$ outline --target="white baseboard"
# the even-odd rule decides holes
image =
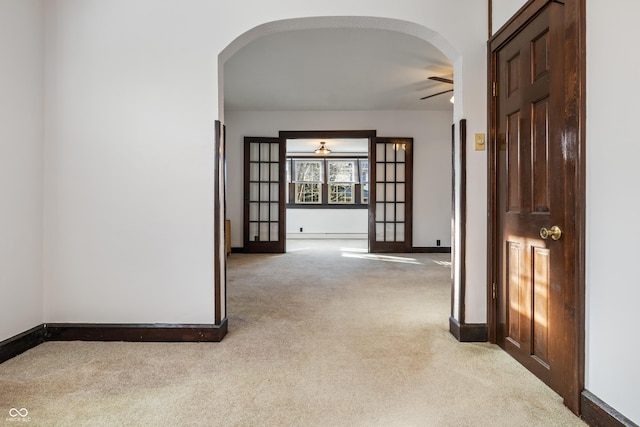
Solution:
[[[369,234],[363,233],[289,233],[286,235],[287,239],[358,239],[367,240]]]

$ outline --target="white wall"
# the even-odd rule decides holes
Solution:
[[[45,155],[45,317],[47,322],[214,323],[213,268],[214,121],[216,117],[215,35],[214,2],[62,0],[48,3],[46,112],[48,125]]]
[[[287,209],[286,220],[286,228],[287,238],[359,238],[366,239],[368,234],[368,209],[295,209]]]
[[[495,34],[528,0],[490,0],[492,3],[492,34]]]
[[[314,112],[226,112],[228,183],[228,218],[243,218],[243,140],[244,136],[256,136],[277,137],[280,130],[376,130],[378,136],[401,137],[414,137],[414,225],[413,246],[436,246],[436,240],[441,240],[441,246],[451,246],[451,133],[452,113],[444,111],[320,111]],[[242,247],[242,222],[232,220],[232,247]],[[366,234],[366,210],[363,230]]]
[[[44,304],[46,321],[211,323],[213,319],[213,122],[222,115],[219,109],[217,56],[233,41],[256,26],[279,20],[319,16],[367,17],[367,24],[391,25],[412,32],[431,34],[436,44],[445,48],[455,64],[456,84],[454,117],[469,119],[469,134],[486,131],[485,75],[486,3],[477,1],[403,0],[388,2],[329,0],[318,2],[242,0],[232,2],[163,0],[47,0],[45,117],[46,127],[44,166]],[[470,216],[483,218],[486,211],[485,156],[472,157],[469,164],[481,172],[468,189],[483,202],[469,205]],[[468,318],[484,318],[484,295],[476,301],[467,300]],[[482,255],[486,246],[481,228],[466,246]],[[485,288],[484,273],[467,278],[467,288]],[[471,273],[484,267],[483,255],[471,259]],[[344,18],[356,27],[364,24],[361,18]]]
[[[43,186],[42,166],[43,146],[43,76],[44,68],[43,31],[43,3],[39,0],[1,0],[0,8],[0,207],[0,341],[43,323],[42,308],[42,208]]]
[[[640,347],[635,330],[640,292],[640,278],[637,267],[640,256],[640,223],[636,217],[640,206],[636,187],[640,180],[640,168],[636,165],[640,155],[640,139],[637,128],[637,100],[640,95],[640,82],[637,71],[640,67],[640,56],[636,45],[640,35],[637,18],[640,13],[640,3],[623,0],[609,1],[587,0],[587,154],[587,212],[586,307],[587,311],[586,388],[636,423],[640,425],[640,369],[638,362]]]

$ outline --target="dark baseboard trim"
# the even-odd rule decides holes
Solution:
[[[45,328],[42,324],[29,330],[0,342],[0,364],[28,350],[37,346],[45,341]]]
[[[488,338],[488,329],[486,324],[461,324],[454,317],[450,317],[449,321],[450,327],[449,329],[451,334],[460,342],[486,342]]]
[[[114,341],[137,342],[221,342],[228,332],[228,322],[225,317],[219,325],[199,324],[93,324],[59,323],[43,324],[8,339],[0,342],[0,363],[12,358],[47,341]]]
[[[593,427],[637,427],[639,426],[628,419],[606,403],[587,390],[583,390],[581,394],[581,416],[584,422]]]
[[[218,325],[194,324],[91,324],[55,323],[46,325],[46,341],[70,341],[74,340],[85,341],[116,341],[139,342],[218,342],[222,340],[228,331],[226,318]]]
[[[451,247],[412,247],[411,251],[414,253],[451,253]],[[245,249],[242,247],[231,247],[231,253],[245,253]]]
[[[451,253],[451,247],[413,247],[411,252],[418,253]]]

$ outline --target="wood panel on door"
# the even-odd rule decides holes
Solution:
[[[373,253],[378,252],[411,252],[412,248],[412,178],[413,138],[371,138],[370,155],[370,180],[369,223],[369,251]]]
[[[279,138],[246,137],[244,151],[244,246],[245,252],[254,253],[285,253],[285,182],[284,161],[286,154],[286,147],[281,143]]]
[[[564,289],[572,283],[567,283],[564,247],[566,236],[556,240],[541,237],[541,230],[557,226],[564,228],[571,219],[565,216],[565,171],[563,147],[563,96],[562,35],[559,30],[563,12],[561,4],[548,3],[534,19],[494,53],[497,98],[495,99],[497,208],[496,212],[497,309],[497,341],[505,350],[558,392],[562,392],[566,366],[564,358]]]

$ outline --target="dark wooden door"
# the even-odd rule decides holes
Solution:
[[[369,235],[369,251],[373,253],[378,252],[410,252],[412,248],[412,180],[413,138],[371,138],[370,155],[370,164]]]
[[[244,151],[244,246],[245,252],[254,253],[285,253],[285,193],[286,189],[284,161],[286,154],[285,144],[281,143],[279,138],[246,137]]]
[[[497,301],[497,342],[510,354],[554,389],[563,395],[566,370],[564,302],[565,290],[573,285],[566,270],[573,268],[564,256],[567,236],[560,233],[573,221],[565,208],[566,193],[563,136],[564,132],[563,57],[560,27],[563,10],[561,5],[549,2],[534,18],[493,54],[496,81],[495,96],[497,215],[496,221]]]

